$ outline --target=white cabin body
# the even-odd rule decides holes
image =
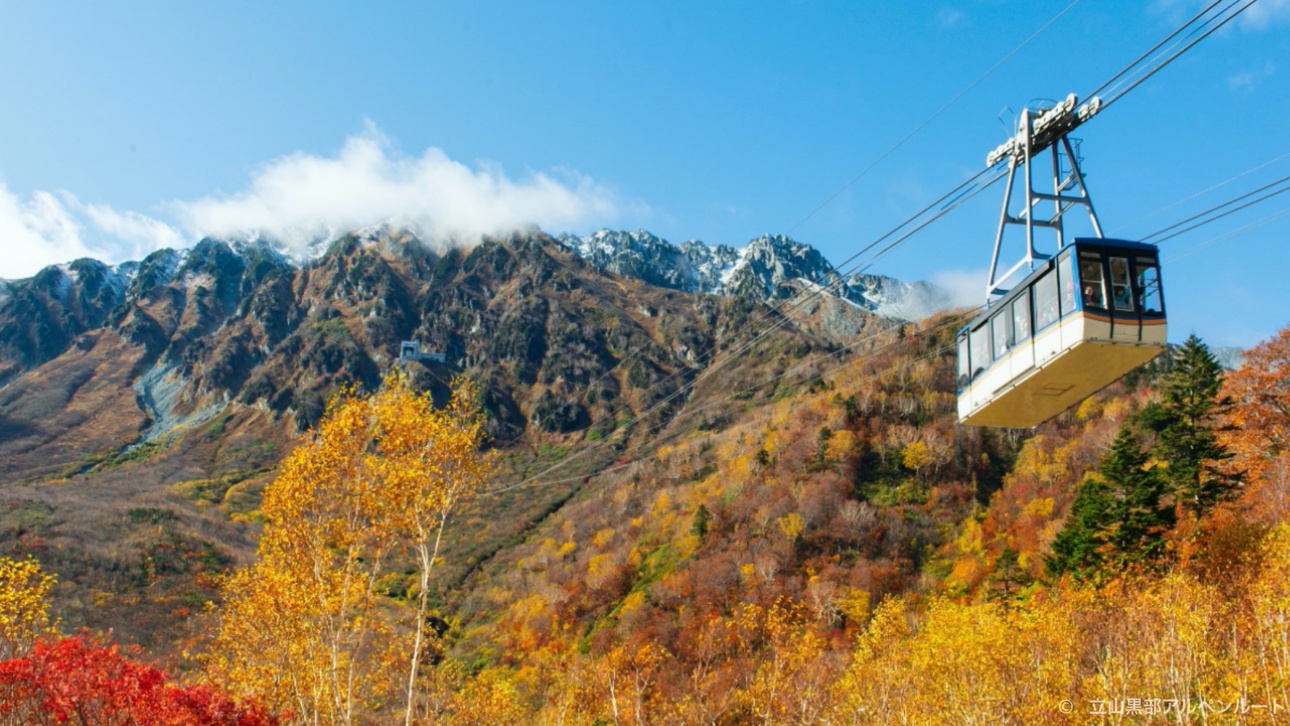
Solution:
[[[963,424],[1015,428],[1034,427],[1063,411],[1161,353],[1166,347],[1166,320],[1157,249],[1150,244],[1097,238],[1077,239],[1041,265],[958,333],[958,420]]]

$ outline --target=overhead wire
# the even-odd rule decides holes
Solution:
[[[1249,223],[1186,248],[1165,259],[1165,262],[1172,262],[1186,257],[1199,251],[1240,236],[1271,223],[1290,216],[1290,206]]]
[[[1229,15],[1222,16],[1243,0],[1232,0],[1214,16],[1205,19],[1199,27],[1194,29],[1184,37],[1192,39],[1165,59],[1150,66],[1135,77],[1127,75],[1139,64],[1207,14],[1225,0],[1215,0],[1191,18],[1177,27],[1154,46],[1106,80],[1085,98],[1096,96],[1109,88],[1117,88],[1113,84],[1118,80],[1129,85],[1125,88],[1102,100],[1101,108],[1105,109],[1110,103],[1121,98],[1161,70],[1178,57],[1240,14],[1258,0],[1245,0],[1245,4]],[[912,235],[942,215],[938,215],[885,247],[869,259],[858,270],[862,273],[884,255],[908,239]],[[968,193],[969,198],[1008,174],[1010,170],[1004,170],[988,181],[981,187]],[[1221,17],[1221,22],[1208,30],[1200,31]],[[1165,53],[1177,46],[1171,46]],[[1003,163],[1001,159],[995,166]]]
[[[1181,25],[1156,45],[1098,87],[1096,93],[1108,88],[1118,79],[1123,79],[1119,85],[1129,84],[1122,90],[1117,90],[1102,102],[1102,109],[1128,94],[1205,38],[1225,25],[1258,0],[1248,0],[1238,9],[1204,32],[1199,32],[1237,4],[1241,0],[1233,0],[1215,16],[1205,20],[1199,28],[1195,28],[1185,37],[1191,40],[1154,65],[1143,71],[1135,78],[1125,78],[1126,74],[1147,57],[1176,37],[1210,10],[1223,1],[1216,0],[1191,19]],[[980,179],[995,167],[989,167],[982,170],[939,199],[848,258],[844,264],[848,263],[902,229],[914,223],[926,212],[949,199],[953,200],[930,219],[924,221],[913,229],[895,239],[862,264],[861,272],[878,259],[950,211],[1002,178],[1007,172],[1000,172],[983,184],[979,184]],[[766,312],[752,323],[752,325],[780,312],[779,319],[774,327],[763,331],[755,338],[728,355],[722,363],[709,366],[701,371],[696,377],[673,392],[662,401],[626,423],[615,427],[609,434],[631,425],[669,403],[687,389],[691,389],[726,363],[748,350],[772,331],[782,326],[788,319],[788,313],[801,307],[826,293],[828,289],[842,283],[852,272],[838,272],[835,266],[834,279],[824,286],[814,283],[815,287],[799,301],[794,303],[784,302]],[[607,444],[608,438],[578,453],[562,459],[538,474],[498,491],[506,491],[533,481]],[[866,169],[790,230],[797,228],[838,196],[876,164],[908,140],[907,136]],[[1072,7],[1074,2],[1007,56],[1004,61],[1031,40],[1040,32]],[[908,136],[915,134],[960,97],[961,93]],[[1159,58],[1169,52],[1175,45],[1155,57]],[[968,90],[983,79],[978,79],[969,86]],[[714,345],[712,356],[720,352]],[[985,74],[992,72],[998,63]]]
[[[923,130],[1010,59],[1076,6],[1081,0],[1073,0],[993,64],[985,71],[956,94],[925,120],[872,161],[856,175],[795,224],[791,226],[785,234],[790,235],[834,201],[875,167]],[[647,346],[641,346],[617,362],[593,382],[588,388],[604,379],[617,366],[640,355]],[[866,251],[868,246],[835,267],[835,270]],[[504,446],[509,446],[524,436],[520,433],[510,439]],[[678,371],[659,383],[666,383],[684,371]],[[621,406],[610,414],[616,415],[627,407]],[[966,181],[957,189],[961,189],[981,174]],[[887,234],[897,233],[902,226],[897,226]],[[874,241],[870,246],[881,243],[885,236]],[[773,311],[749,325],[754,324],[774,313]],[[822,278],[811,282],[816,285],[820,284]],[[946,194],[938,203],[951,195]]]
[[[1241,0],[1233,0],[1212,17],[1205,20],[1199,27],[1203,28],[1221,17],[1217,24],[1195,37],[1180,48],[1145,72],[1126,87],[1102,99],[1101,109],[1104,110],[1130,92],[1162,70],[1184,53],[1206,38],[1226,25],[1259,0],[1245,0],[1244,4],[1228,15],[1222,16]],[[1200,31],[1198,27],[1188,37]]]
[[[1004,64],[1075,7],[1082,0],[1073,0],[1059,11],[957,93],[920,124],[872,161],[856,175],[795,224],[791,226],[785,234],[790,235],[834,201],[875,167],[923,130]],[[618,366],[640,355],[647,346],[640,346],[628,355],[620,359],[587,387],[601,381]],[[864,248],[840,265],[835,266],[835,270],[869,249]],[[504,446],[509,446],[523,437],[522,432],[509,440]],[[659,383],[666,383],[685,371],[678,371]],[[978,174],[956,189],[960,189],[981,175]],[[754,325],[775,312],[773,311],[750,324]],[[888,234],[899,232],[901,225],[892,229]],[[885,236],[874,241],[870,246],[881,243]],[[626,408],[621,406],[611,414],[619,413]],[[811,282],[817,286],[822,282],[822,278]],[[951,195],[945,195],[938,203]]]
[[[858,273],[862,273],[869,269],[875,262],[920,231],[946,214],[954,208],[965,202],[991,186],[1010,172],[1003,170],[959,200],[955,202],[954,206],[947,208],[909,232],[893,241],[865,261],[859,268]]]
[[[1114,83],[1119,80],[1150,56],[1182,32],[1189,26],[1207,14],[1225,0],[1215,0],[1203,8],[1191,18],[1180,25],[1149,49],[1140,55],[1089,93],[1083,98],[1090,98],[1101,94]]]
[[[1290,216],[1290,206],[1234,230],[1207,240],[1166,259],[1167,262],[1178,259],[1199,250],[1230,239],[1280,219]],[[1162,231],[1170,230],[1213,211],[1235,203],[1276,185],[1290,180],[1290,176],[1236,197],[1212,208],[1200,214],[1166,227]],[[869,355],[851,359],[838,366],[835,370],[815,374],[820,376],[835,374],[846,368],[863,362],[895,346],[895,343],[873,351]],[[720,400],[706,404],[695,409],[688,409],[671,421],[658,424],[656,426],[673,426],[684,418],[697,415],[724,402]],[[929,336],[949,324],[955,324],[959,321],[954,318],[949,318],[928,329],[920,332],[915,338]],[[660,441],[669,439],[701,429],[702,424],[667,433]],[[1288,187],[1246,203],[1237,208],[1242,209],[1265,200],[1290,189]],[[909,361],[911,365],[917,362],[951,350],[953,346],[945,346],[925,356]],[[601,471],[606,472],[628,467],[640,461],[642,456],[632,460]],[[804,361],[788,373],[810,365],[817,365],[819,360]],[[564,483],[585,479],[587,475],[548,483]],[[1213,221],[1226,215],[1221,215],[1188,228],[1189,230]],[[765,381],[744,389],[740,393],[755,389],[765,385]],[[970,315],[984,308],[983,305],[965,313]],[[875,375],[888,373],[897,368],[884,370]],[[1261,168],[1271,161],[1254,168]],[[1221,186],[1224,182],[1210,188]],[[779,373],[771,378],[779,377]]]
[[[635,424],[644,418],[660,410],[723,368],[789,322],[790,314],[826,292],[828,288],[844,281],[851,273],[843,271],[828,286],[810,291],[791,305],[782,305],[758,318],[754,323],[761,321],[783,308],[782,314],[768,327],[763,327],[757,335],[732,351],[728,351],[725,358],[711,364],[698,373],[695,378],[679,387],[661,401],[651,406],[645,411],[632,417],[629,421],[617,425],[600,440],[559,460],[540,472],[529,477],[523,483],[537,479],[583,458],[594,451],[610,445],[609,435]],[[970,199],[1003,176],[998,174],[993,179],[975,189],[968,195],[958,194],[964,185],[957,187],[941,197],[942,202],[946,198],[956,197],[955,201],[941,208],[935,216],[899,238],[883,250],[884,253]],[[934,203],[916,214],[913,220],[935,207]],[[972,179],[977,179],[989,170],[974,175]],[[900,229],[907,225],[903,223],[895,229]],[[874,242],[864,248],[871,249]],[[890,233],[879,239],[885,239]]]
[[[814,209],[790,228],[786,234],[791,234],[828,206],[849,189],[870,171],[928,126],[984,80],[1078,4],[1081,0],[1074,0],[1066,6],[1006,54],[939,108],[913,130],[890,147]]]
[[[1290,157],[1290,150],[1271,159],[1258,164],[1226,179],[1189,195],[1136,219],[1118,226],[1110,232],[1114,233],[1120,231],[1151,218],[1222,187],[1247,175]]]
[[[1155,244],[1159,244],[1193,230],[1206,225],[1286,192],[1290,190],[1290,175],[1289,175],[1211,207],[1176,223],[1169,225],[1141,238],[1142,242],[1157,238]],[[1262,196],[1216,214],[1221,210],[1262,192],[1278,186],[1282,187]]]
[[[750,339],[730,350],[719,350],[715,345],[707,355],[708,365],[698,371],[694,378],[682,384],[658,402],[608,431],[600,441],[593,442],[579,451],[568,455],[530,478],[537,478],[584,457],[587,452],[610,445],[609,436],[662,409],[737,358],[753,348],[767,337],[788,324],[792,314],[844,284],[855,272],[855,267],[843,270],[835,266],[832,280],[823,286],[812,282],[812,289],[774,305],[743,325],[735,332],[742,333],[748,330],[759,331]],[[865,252],[895,235],[931,211],[936,210],[932,218],[896,239],[898,244],[970,199],[1000,178],[997,174],[982,185],[980,179],[990,173],[991,169],[982,169],[877,238],[843,261],[842,265],[848,264]],[[647,394],[677,379],[692,370],[681,369],[653,384],[643,392]],[[611,412],[614,416],[629,408],[624,403]],[[726,354],[724,359],[713,362],[720,353]],[[765,323],[770,317],[776,319],[771,323]],[[523,436],[513,437],[512,443]],[[644,350],[644,345],[635,352]]]

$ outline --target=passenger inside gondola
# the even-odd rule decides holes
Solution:
[[[1139,259],[1137,277],[1138,303],[1139,308],[1145,314],[1159,314],[1161,310],[1161,300],[1158,270],[1154,265],[1144,264]]]
[[[1080,275],[1082,282],[1084,307],[1106,308],[1102,280],[1102,270],[1100,260],[1080,260]]]
[[[1129,277],[1129,266],[1127,258],[1117,257],[1110,257],[1111,281],[1112,285],[1114,306],[1116,311],[1133,311],[1133,305]]]

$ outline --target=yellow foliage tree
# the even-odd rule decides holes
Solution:
[[[909,670],[904,644],[912,632],[906,602],[900,599],[890,597],[883,600],[875,610],[868,626],[858,639],[852,664],[833,685],[829,721],[837,723],[911,723],[906,710],[910,693]]]
[[[905,602],[890,597],[878,607],[865,633],[859,639],[852,665],[835,684],[827,721],[834,723],[872,724],[1011,723],[1037,724],[1077,722],[1059,707],[1063,699],[1077,699],[1079,631],[1072,627],[1070,598],[1044,599],[1023,610],[1009,610],[995,603],[972,604],[940,598],[931,601],[917,628],[912,627]]]
[[[447,408],[435,409],[428,395],[415,393],[404,376],[390,375],[376,394],[362,397],[349,390],[339,395],[310,436],[285,459],[276,480],[266,489],[262,509],[265,521],[256,563],[231,575],[207,665],[211,678],[312,723],[351,723],[362,714],[386,709],[400,692],[404,699],[404,722],[411,722],[417,703],[419,665],[423,658],[429,578],[451,510],[483,484],[488,465],[478,450],[482,427],[471,384],[459,380]],[[417,561],[420,586],[412,614],[385,598],[375,586],[396,556],[410,552]],[[398,621],[412,617],[411,637]],[[407,675],[401,687],[397,674]]]
[[[1250,652],[1251,670],[1261,676],[1254,679],[1258,686],[1252,689],[1262,703],[1290,703],[1290,525],[1281,524],[1268,535],[1263,546],[1260,571],[1250,588],[1250,623],[1252,627]]]
[[[776,520],[777,526],[789,540],[795,540],[801,535],[804,530],[804,520],[801,514],[794,512],[790,512]]]
[[[904,446],[901,452],[902,462],[903,466],[918,473],[926,466],[931,463],[932,459],[930,450],[927,444],[921,440],[916,440]]]
[[[438,668],[432,670],[428,686],[432,696],[433,705],[426,715],[431,723],[447,726],[524,726],[533,722],[533,716],[523,704],[511,673],[505,668],[488,668],[470,677],[459,663],[447,662]]]
[[[50,618],[47,594],[56,580],[55,576],[42,571],[38,562],[32,558],[17,560],[0,555],[0,661],[23,656],[41,636],[56,634],[55,622]]]
[[[1225,682],[1222,674],[1239,660],[1239,651],[1227,645],[1234,634],[1225,628],[1234,622],[1228,605],[1215,587],[1200,582],[1187,573],[1172,573],[1112,598],[1110,616],[1102,618],[1097,629],[1099,645],[1094,671],[1086,676],[1085,690],[1091,700],[1122,702],[1145,693],[1196,709],[1204,704],[1233,703],[1242,695]],[[1204,722],[1198,711],[1190,716]]]
[[[617,645],[596,659],[593,669],[595,684],[603,702],[607,701],[610,715],[614,724],[646,724],[651,722],[649,717],[652,703],[655,697],[654,688],[657,675],[669,654],[655,643],[647,641],[642,643],[629,642]]]
[[[842,614],[852,623],[858,625],[863,624],[869,617],[871,613],[871,597],[868,591],[858,588],[848,587],[838,600],[838,607]]]
[[[855,452],[857,439],[854,433],[847,429],[833,431],[827,443],[826,454],[827,460],[835,462],[844,461]]]
[[[367,404],[377,427],[373,437],[374,448],[364,458],[388,499],[394,534],[415,552],[420,573],[412,650],[408,675],[405,723],[411,723],[415,706],[418,673],[424,648],[430,574],[437,558],[450,514],[463,498],[478,492],[487,480],[490,465],[478,450],[483,436],[484,419],[477,405],[478,391],[468,379],[458,379],[446,409],[436,410],[428,393],[414,395],[404,378],[393,375]]]

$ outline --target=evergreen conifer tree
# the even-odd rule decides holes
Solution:
[[[1050,554],[1045,557],[1045,570],[1050,577],[1057,577],[1069,573],[1080,579],[1088,579],[1101,570],[1105,560],[1106,534],[1113,521],[1112,500],[1109,488],[1106,483],[1097,477],[1089,476],[1080,483],[1065,524],[1053,541]]]
[[[1099,469],[1100,476],[1089,476],[1079,486],[1066,523],[1054,540],[1044,564],[1048,575],[1054,577],[1069,573],[1080,579],[1091,579],[1112,566],[1122,568],[1135,565],[1149,565],[1159,562],[1165,554],[1166,535],[1175,523],[1175,512],[1168,499],[1169,487],[1156,468],[1147,468],[1148,457],[1127,424],[1122,426]]]
[[[1240,484],[1239,477],[1221,471],[1217,465],[1231,456],[1218,441],[1215,419],[1229,404],[1229,400],[1218,397],[1223,378],[1221,368],[1205,344],[1192,333],[1175,355],[1172,368],[1164,381],[1163,409],[1164,419],[1155,447],[1156,455],[1168,463],[1165,474],[1179,501],[1188,512],[1198,519],[1220,502],[1234,497]]]
[[[1007,605],[1014,596],[1014,591],[1026,585],[1030,580],[1020,565],[1020,553],[1010,545],[1005,545],[995,562],[990,579],[990,584],[997,593],[998,598]]]
[[[1159,561],[1165,553],[1165,536],[1176,522],[1175,509],[1167,500],[1169,487],[1156,468],[1145,468],[1150,457],[1141,447],[1129,427],[1125,424],[1120,430],[1100,468],[1100,472],[1108,484],[1112,497],[1113,525],[1107,535],[1114,564],[1121,567],[1137,564],[1151,564]]]
[[[709,510],[701,503],[695,511],[693,517],[690,533],[701,538],[705,536],[708,530],[711,517]]]

